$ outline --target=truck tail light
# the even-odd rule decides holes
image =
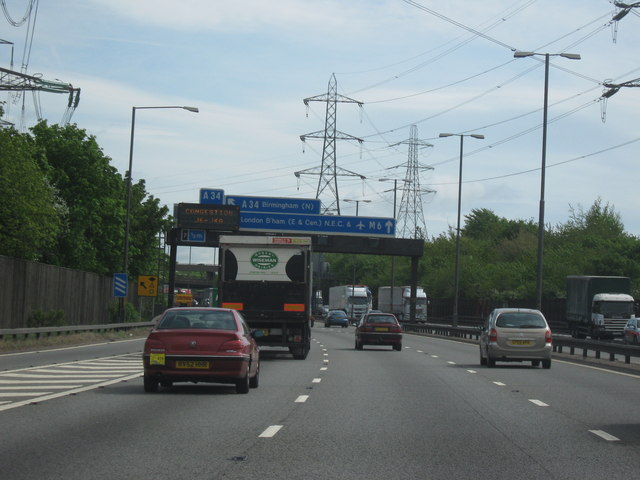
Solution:
[[[305,305],[303,304],[284,304],[284,311],[292,311],[303,312],[305,309]]]
[[[492,342],[497,342],[497,336],[498,338],[497,330],[494,328],[492,328],[489,334],[489,341]]]
[[[545,344],[551,344],[552,342],[552,335],[550,330],[548,328],[545,333]]]
[[[243,303],[239,302],[223,302],[222,304],[222,308],[226,308],[241,311],[245,308],[243,308]]]

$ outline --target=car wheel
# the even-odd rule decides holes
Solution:
[[[540,363],[540,361],[538,360],[534,360],[531,362],[533,367],[539,367]]]
[[[157,377],[150,375],[144,375],[143,380],[144,387],[144,391],[149,393],[153,392],[157,392],[158,388],[158,381]]]
[[[397,351],[401,351],[402,349],[402,345],[400,344],[395,344],[397,345],[393,345],[393,349]]]
[[[551,359],[546,359],[548,360],[542,360],[542,367],[545,369],[550,369],[551,367]]]
[[[240,380],[236,382],[236,393],[241,394],[245,394],[249,392],[250,387],[249,370],[247,369],[246,375]]]
[[[326,328],[330,327],[329,326],[328,322],[327,324],[326,322],[324,326],[326,327],[324,328]]]
[[[363,344],[357,340],[356,341],[356,349],[359,350],[363,350]]]
[[[482,354],[482,350],[480,347],[480,365],[482,366],[486,366],[487,364],[487,360]]]
[[[634,345],[638,345],[638,336],[634,336],[633,343]]]
[[[249,387],[252,388],[258,388],[259,384],[260,364],[259,360],[257,366],[256,370],[256,374],[252,377],[250,378],[249,383]]]
[[[173,386],[173,382],[171,381],[160,381],[160,385],[164,388],[169,388]]]
[[[496,361],[495,359],[488,356],[487,357],[487,366],[490,368],[494,368],[496,365]]]

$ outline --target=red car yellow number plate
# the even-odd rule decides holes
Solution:
[[[376,327],[373,329],[377,332],[387,332],[389,331],[388,327]]]
[[[211,366],[209,361],[181,361],[179,360],[175,362],[175,368],[188,369],[207,369]]]
[[[165,365],[165,353],[150,353],[150,365]]]

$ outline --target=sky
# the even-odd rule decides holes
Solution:
[[[0,38],[14,45],[0,43],[0,67],[20,70],[81,88],[80,102],[70,121],[92,135],[122,175],[128,169],[132,106],[195,106],[199,113],[178,109],[136,110],[133,180],[144,179],[149,193],[171,208],[179,202],[198,203],[200,188],[223,189],[228,195],[315,198],[320,176],[294,173],[321,168],[322,139],[300,140],[301,135],[324,131],[327,102],[302,100],[327,95],[330,78],[335,74],[338,94],[359,103],[339,102],[336,109],[336,129],[364,141],[336,141],[336,167],[359,176],[337,176],[341,215],[356,215],[393,218],[394,192],[399,209],[408,166],[410,129],[415,124],[422,148],[418,149],[422,206],[428,238],[445,234],[456,227],[460,160],[460,136],[441,138],[439,133],[482,134],[485,139],[463,138],[461,217],[476,209],[488,209],[504,219],[538,221],[543,143],[544,53],[550,55],[545,188],[545,224],[552,227],[566,223],[574,211],[587,210],[598,198],[618,211],[628,234],[640,235],[638,180],[640,89],[624,87],[604,102],[604,83],[640,85],[640,7],[613,23],[611,19],[619,11],[609,0],[482,0],[312,0],[184,0],[180,2],[160,0],[39,0],[30,25],[12,26],[23,17],[30,0],[5,0],[6,10],[0,20]],[[7,113],[3,119],[25,130],[37,121],[32,95],[11,95],[1,92]],[[51,123],[61,122],[68,100],[64,94],[39,93],[42,115]],[[210,254],[180,249],[179,262],[211,263]],[[514,59],[514,51],[531,51],[542,55]],[[328,204],[335,198],[326,188],[319,199]],[[559,52],[580,54],[580,61],[559,57]],[[399,179],[395,193],[392,182],[379,182],[382,177]]]

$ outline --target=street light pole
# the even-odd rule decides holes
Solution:
[[[543,277],[544,235],[545,195],[546,156],[547,142],[548,106],[549,74],[549,60],[550,56],[558,56],[574,60],[580,60],[581,58],[579,54],[564,53],[556,54],[516,51],[514,54],[514,58],[521,58],[539,55],[544,56],[545,71],[544,76],[543,124],[542,148],[541,171],[541,182],[540,191],[537,254],[536,287],[536,308],[541,311],[542,305]]]
[[[394,185],[393,190],[394,195],[393,198],[393,218],[395,223],[397,218],[396,209],[397,201],[396,203],[397,195],[397,182],[402,181],[406,183],[411,183],[411,180],[404,179],[388,178],[382,178],[378,180],[381,182],[393,181]],[[395,276],[395,256],[391,256],[391,278],[390,301],[392,313],[393,313],[394,298]]]
[[[143,109],[183,109],[195,113],[199,112],[198,107],[182,106],[150,106],[140,107],[132,106],[131,132],[130,141],[129,160],[127,186],[127,197],[124,242],[123,269],[123,273],[128,274],[129,260],[129,244],[130,222],[132,187],[132,172],[133,156],[135,125],[135,120],[136,110]],[[120,311],[120,320],[124,322],[124,298],[121,298]]]
[[[463,162],[463,141],[465,136],[467,136],[478,139],[485,139],[484,135],[478,134],[464,134],[440,133],[438,137],[460,136],[460,142],[459,172],[458,191],[457,219],[456,238],[455,266],[454,279],[454,299],[452,321],[452,326],[457,328],[458,324],[459,285],[460,255],[460,233],[461,211],[462,172]]]
[[[355,253],[352,259],[353,260],[352,283],[351,307],[351,320],[353,321],[355,320],[354,315],[354,305],[353,301],[355,292],[356,270]],[[347,202],[356,203],[356,210],[355,215],[357,218],[359,211],[359,202],[370,203],[372,200],[361,200],[345,199],[342,201]]]

